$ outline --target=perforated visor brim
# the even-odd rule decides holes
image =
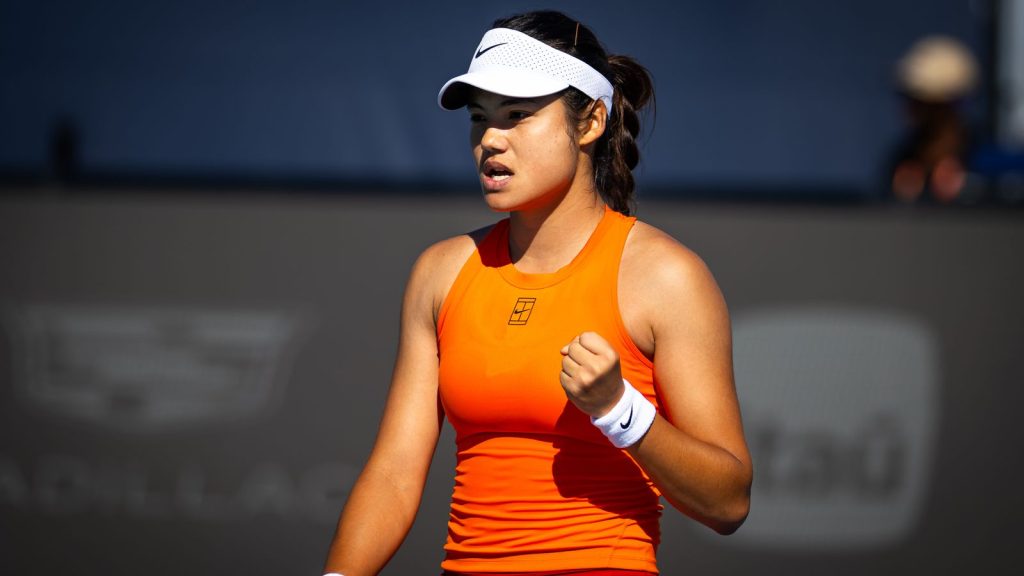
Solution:
[[[570,87],[567,82],[533,71],[508,68],[471,72],[458,76],[448,81],[439,92],[438,102],[441,107],[448,110],[456,110],[468,105],[472,87],[489,92],[513,98],[531,98],[545,96],[559,92]]]

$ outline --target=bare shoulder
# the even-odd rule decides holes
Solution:
[[[637,221],[634,226],[627,241],[622,258],[622,279],[636,278],[638,286],[646,286],[651,290],[657,292],[668,291],[675,294],[712,288],[717,292],[717,285],[707,265],[700,256],[667,233],[642,221]]]
[[[638,221],[631,232],[623,253],[619,277],[619,305],[623,320],[634,341],[642,351],[652,357],[660,346],[655,343],[677,341],[679,335],[706,335],[727,336],[729,323],[727,306],[716,281],[702,258],[670,235],[650,225]]]
[[[419,256],[413,267],[407,288],[407,301],[412,300],[429,307],[435,319],[443,301],[465,263],[485,236],[493,226],[488,226],[477,230],[439,241],[427,247]]]

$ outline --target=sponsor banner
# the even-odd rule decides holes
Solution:
[[[336,462],[328,462],[299,466],[275,462],[262,462],[241,470],[226,471],[221,467],[195,462],[146,465],[139,462],[109,461],[98,462],[72,454],[50,453],[36,456],[26,463],[0,454],[0,509],[25,511],[44,516],[98,515],[132,518],[186,519],[208,522],[269,518],[327,524],[336,522],[341,506],[359,471],[358,466]]]
[[[839,307],[780,307],[737,314],[734,324],[735,373],[746,433],[756,467],[751,510],[747,523],[726,542],[733,545],[796,549],[849,549],[890,545],[911,534],[921,515],[932,478],[932,458],[937,434],[939,370],[935,336],[926,326],[912,318],[876,310]]]
[[[35,304],[14,309],[5,316],[14,346],[14,389],[25,406],[48,415],[131,432],[153,432],[251,417],[271,411],[282,396],[293,350],[302,327],[301,315],[290,311],[120,307],[62,306]]]

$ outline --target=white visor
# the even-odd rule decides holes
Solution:
[[[472,59],[467,73],[456,77],[444,84],[438,95],[438,103],[443,109],[456,110],[466,105],[470,86],[505,96],[521,98],[531,98],[553,94],[573,86],[594,100],[602,99],[610,116],[612,105],[613,87],[607,79],[588,64],[527,35],[511,29],[495,28],[485,33]]]

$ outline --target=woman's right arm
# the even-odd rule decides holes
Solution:
[[[402,305],[400,340],[391,385],[376,441],[366,465],[355,483],[341,514],[324,571],[356,576],[377,574],[396,551],[413,524],[443,420],[443,414],[438,395],[438,355],[436,329],[436,316],[441,303],[473,245],[470,239],[463,237],[443,241],[426,250],[417,261],[410,275]]]

